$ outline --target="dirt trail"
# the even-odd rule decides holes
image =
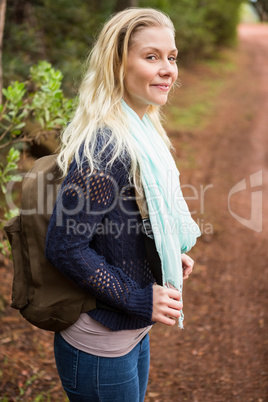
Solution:
[[[268,224],[268,205],[266,201],[268,188],[268,25],[241,25],[239,29],[239,68],[226,84],[217,105],[215,117],[212,122],[193,144],[198,151],[198,166],[188,179],[197,189],[202,185],[212,185],[205,195],[205,213],[201,216],[204,226],[209,223],[213,226],[214,234],[204,234],[193,253],[196,260],[195,272],[185,286],[184,298],[185,302],[186,329],[182,331],[155,326],[151,333],[152,352],[150,381],[147,401],[181,401],[208,402],[252,401],[261,402],[268,401],[268,326],[267,322],[268,300]],[[261,195],[264,199],[261,208]]]

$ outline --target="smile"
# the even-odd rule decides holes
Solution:
[[[151,85],[163,91],[168,91],[170,87],[169,85],[165,85],[161,84],[163,85],[159,84],[155,84],[157,85]]]

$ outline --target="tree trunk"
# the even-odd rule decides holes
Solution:
[[[125,9],[129,7],[137,7],[138,5],[138,0],[117,0],[115,8],[115,12],[117,12]]]
[[[6,2],[6,0],[0,0],[0,104],[2,104],[2,89],[3,85],[2,68],[2,49],[3,35],[5,20]]]
[[[258,0],[257,2],[251,3],[255,8],[260,18],[260,21],[263,22],[267,21],[268,17],[268,0]]]

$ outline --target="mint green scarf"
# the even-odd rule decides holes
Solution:
[[[164,286],[168,287],[172,285],[182,293],[183,281],[183,275],[181,259],[181,254],[190,250],[196,244],[196,238],[201,235],[199,228],[192,218],[182,194],[179,178],[179,172],[168,148],[146,113],[141,121],[137,114],[122,99],[122,108],[127,117],[130,132],[134,141],[140,171],[141,179],[145,194],[156,247],[160,257],[162,265],[162,278]],[[181,316],[179,320],[179,327],[183,328],[183,314],[181,311]]]

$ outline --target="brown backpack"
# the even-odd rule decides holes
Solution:
[[[95,309],[96,301],[94,297],[87,294],[66,277],[45,258],[45,242],[48,225],[53,208],[62,180],[56,161],[56,155],[50,155],[39,159],[35,162],[33,167],[26,175],[23,181],[22,186],[21,212],[19,216],[13,218],[6,223],[5,228],[11,246],[14,265],[14,274],[12,290],[12,300],[11,307],[20,310],[21,315],[32,324],[42,329],[53,331],[60,331],[67,328],[79,318],[80,313]]]
[[[35,162],[33,167],[26,175],[22,183],[21,213],[7,222],[4,228],[6,232],[11,245],[14,267],[14,273],[12,291],[12,300],[11,307],[20,310],[21,315],[32,324],[42,329],[53,331],[60,331],[75,323],[81,313],[89,311],[97,307],[114,311],[118,311],[86,293],[65,276],[45,258],[45,244],[48,225],[62,180],[56,160],[57,155],[50,155],[39,159]],[[147,204],[143,191],[141,195],[136,192],[136,199],[141,215],[144,229],[147,258],[153,275],[157,283],[162,285],[161,262],[155,246],[148,214]]]

